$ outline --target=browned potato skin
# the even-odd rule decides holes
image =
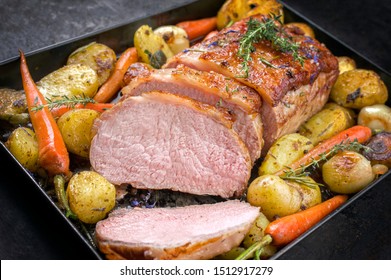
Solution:
[[[250,185],[247,191],[247,200],[250,204],[261,208],[261,212],[271,221],[278,217],[283,217],[298,212],[301,208],[302,197],[297,189],[290,186],[282,179],[278,176],[274,175],[264,175],[255,179]]]
[[[56,100],[54,99],[61,99],[65,97],[71,98],[77,96],[93,97],[96,94],[99,84],[97,73],[89,66],[80,64],[69,64],[71,65],[66,65],[50,73],[37,82],[37,87],[46,99]]]
[[[13,125],[24,125],[28,123],[30,119],[29,118],[29,114],[27,108],[26,98],[23,90],[18,91],[13,89],[5,88],[0,88],[0,119],[8,122]]]
[[[315,38],[315,33],[313,29],[307,24],[302,22],[293,22],[285,24],[286,27],[296,27],[300,29],[304,34],[306,36],[308,36],[312,38]]]
[[[297,133],[291,133],[293,134],[288,134],[281,137],[271,146],[258,170],[258,175],[273,174],[282,169],[286,166],[290,164],[304,155],[309,149],[313,148],[312,142],[306,137]]]
[[[323,109],[314,115],[308,120],[300,126],[298,132],[302,135],[306,137],[311,141],[313,145],[317,145],[318,143],[327,139],[346,129],[351,127],[355,124],[354,113],[352,110],[343,107],[335,103],[327,103]]]
[[[242,243],[244,247],[244,248],[248,248],[254,244],[262,240],[262,239],[265,235],[265,232],[264,232],[266,228],[270,222],[265,215],[261,212],[260,212],[259,216],[258,216],[248,232],[245,236]],[[274,246],[269,244],[263,248],[261,255],[261,258],[265,258],[266,259],[272,256],[277,250],[278,249]]]
[[[89,158],[89,152],[91,143],[93,136],[92,128],[94,120],[100,115],[97,111],[89,109],[75,109],[67,112],[58,119],[57,123],[62,135],[68,151],[72,153],[85,158]]]
[[[345,56],[341,56],[336,58],[338,59],[339,73],[341,74],[344,72],[351,70],[353,70],[357,68],[355,60],[349,57]]]
[[[38,142],[35,133],[32,129],[24,127],[18,127],[13,131],[8,139],[5,143],[5,145],[11,153],[18,161],[23,167],[32,172],[36,172],[39,168],[38,157],[39,152],[38,149]]]
[[[71,210],[75,213],[80,220],[85,223],[93,224],[106,217],[107,213],[113,209],[115,205],[116,190],[114,185],[109,182],[101,175],[93,171],[83,171],[76,174],[70,179],[66,192]]]
[[[384,104],[388,98],[388,90],[378,74],[371,70],[359,69],[355,69],[353,70],[347,71],[339,75],[336,82],[332,88],[330,95],[331,100],[340,105],[348,108],[357,109],[376,104]]]
[[[294,181],[286,180],[286,183],[290,186],[298,190],[302,198],[301,206],[301,210],[304,210],[309,208],[322,202],[322,196],[321,191],[319,186],[317,186],[315,181],[309,177],[308,176],[307,180],[311,181],[314,186],[315,187],[310,187],[306,185],[302,184],[300,184]]]
[[[101,85],[106,81],[113,71],[115,66],[116,60],[116,55],[114,50],[103,44],[94,42],[87,45],[79,48],[76,50],[68,57],[67,64],[79,64],[86,65],[92,68],[97,73],[98,77],[99,85]]]
[[[151,27],[147,25],[143,25],[134,33],[134,44],[138,54],[139,60],[152,66],[155,68],[160,68],[166,61],[174,55],[169,46],[165,41],[160,35],[154,33]],[[156,61],[156,59],[152,59],[158,57],[160,61]]]
[[[222,6],[218,12],[217,17],[217,29],[220,30],[228,25],[237,21],[243,18],[249,17],[258,14],[269,15],[273,14],[280,17],[280,21],[283,22],[283,9],[282,5],[275,0],[227,0]]]
[[[332,192],[343,194],[352,194],[358,192],[364,188],[375,179],[370,162],[365,157],[358,153],[353,151],[343,151],[330,158],[322,167],[322,173],[323,179]]]

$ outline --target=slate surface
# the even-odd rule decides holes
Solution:
[[[0,7],[0,62],[17,56],[17,49],[23,49],[26,53],[82,35],[110,27],[165,10],[190,1],[180,0],[163,1],[151,0],[112,0],[52,1],[48,0],[38,1],[2,0]],[[20,191],[23,178],[15,178],[10,175],[14,166],[3,160],[0,155],[0,204],[1,208],[0,221],[0,259],[90,259],[96,256],[85,250],[78,238],[58,220],[58,215],[47,210],[47,202],[33,189]],[[286,258],[313,259],[391,259],[391,197],[389,189],[391,182],[390,175],[381,185],[378,190],[369,194],[353,209],[347,209],[336,223],[342,227],[323,228],[328,234],[321,238],[316,235],[310,237],[308,242],[299,246]],[[324,0],[313,1],[309,0],[287,0],[282,2],[293,7],[343,42],[352,46],[359,52],[387,71],[391,73],[391,58],[388,52],[391,48],[391,24],[389,15],[391,11],[391,2],[386,0],[373,1],[365,0],[346,1]],[[322,251],[313,249],[322,242]],[[363,213],[361,209],[369,206],[369,213]],[[347,218],[353,215],[354,219]]]

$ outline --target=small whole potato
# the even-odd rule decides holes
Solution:
[[[294,181],[286,180],[286,183],[290,186],[296,189],[297,189],[300,194],[302,199],[301,202],[301,210],[304,210],[309,208],[322,202],[322,196],[320,188],[312,178],[308,177],[305,179],[312,183],[312,187],[300,183],[300,184]]]
[[[113,71],[115,66],[116,60],[116,54],[113,49],[103,44],[94,42],[81,47],[76,50],[68,57],[67,64],[80,64],[85,65],[90,67],[97,73],[98,77],[99,85],[102,85],[109,77]]]
[[[101,175],[93,171],[83,171],[72,176],[68,184],[67,190],[66,192],[70,208],[82,222],[92,224],[97,222],[106,217],[107,213],[113,209],[115,205],[116,190],[114,185],[109,182]]]
[[[24,127],[18,127],[13,131],[8,139],[5,144],[5,145],[11,153],[18,161],[23,167],[32,172],[36,172],[39,166],[38,159],[39,152],[37,139],[35,133],[32,129]]]
[[[282,169],[299,158],[300,158],[309,150],[313,147],[313,145],[310,140],[306,137],[297,133],[291,133],[293,134],[288,134],[281,137],[271,146],[266,155],[261,165],[258,170],[258,175],[273,174]]]
[[[277,217],[281,217],[295,213],[299,211],[301,206],[302,198],[298,190],[290,186],[282,179],[278,176],[274,175],[263,175],[252,181],[247,191],[247,200],[250,204],[261,208],[261,212],[267,217],[269,221],[273,220]]]
[[[330,189],[331,191],[342,194],[352,194],[361,190],[374,180],[375,176],[373,173],[370,161],[360,154],[353,151],[342,151],[334,156],[323,164],[322,169],[322,176],[324,181]]]
[[[344,72],[351,70],[356,69],[356,64],[355,60],[349,57],[345,56],[341,56],[336,58],[338,59],[339,73],[341,74]]]
[[[330,97],[331,100],[340,105],[348,108],[357,109],[376,104],[384,104],[388,98],[388,90],[384,83],[378,74],[372,70],[358,69],[348,71],[344,72],[338,76],[337,80],[331,90]]]
[[[89,158],[89,153],[91,142],[93,137],[92,128],[94,121],[99,115],[97,111],[89,109],[74,109],[67,112],[60,117],[57,122],[59,128],[63,137],[66,146],[69,152],[80,156],[85,158]]]
[[[269,221],[265,215],[261,212],[260,213],[245,236],[242,243],[244,247],[244,248],[248,248],[254,244],[262,240],[262,239],[265,235],[264,231],[270,222]],[[276,247],[270,244],[263,248],[261,255],[262,258],[266,258],[270,257],[277,251]]]

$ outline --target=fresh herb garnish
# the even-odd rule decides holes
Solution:
[[[32,108],[32,111],[38,111],[44,108],[44,107],[48,107],[50,109],[59,108],[57,107],[65,106],[68,108],[74,108],[75,105],[80,104],[85,105],[89,103],[95,103],[97,102],[93,99],[89,97],[87,97],[83,95],[84,96],[74,96],[70,97],[66,96],[62,96],[61,98],[56,99],[46,98],[47,104],[43,105],[39,105]]]
[[[282,52],[288,53],[292,53],[293,58],[297,61],[303,66],[304,61],[304,57],[301,56],[298,51],[299,47],[299,44],[295,42],[289,37],[285,34],[281,28],[277,26],[275,22],[280,20],[280,16],[273,16],[273,18],[269,18],[263,22],[256,19],[250,18],[247,24],[247,30],[241,39],[239,49],[237,55],[243,59],[242,66],[244,73],[244,77],[248,77],[249,67],[248,62],[252,60],[251,55],[255,50],[254,44],[259,42],[263,40],[267,40],[271,42],[273,47]]]
[[[318,186],[322,186],[322,184],[316,183],[308,177],[311,174],[307,170],[311,168],[315,168],[319,167],[321,162],[325,161],[336,154],[341,151],[347,150],[359,152],[363,150],[367,151],[372,149],[363,145],[356,140],[354,141],[345,143],[343,142],[339,144],[334,146],[329,152],[319,155],[319,159],[314,159],[308,164],[296,170],[289,169],[285,171],[284,170],[285,174],[280,176],[282,179],[294,181],[298,183],[303,184],[311,188]]]

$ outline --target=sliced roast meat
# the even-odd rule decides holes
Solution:
[[[253,162],[259,158],[263,144],[262,131],[262,124],[260,114],[261,100],[257,92],[250,88],[232,79],[228,79],[224,76],[218,73],[199,71],[181,65],[174,69],[159,69],[149,70],[138,63],[129,68],[128,73],[128,85],[122,89],[123,99],[129,96],[135,96],[149,91],[160,90],[180,95],[187,96],[193,99],[215,106],[227,108],[233,115],[235,119],[233,126],[234,129],[246,144],[249,149],[251,158]]]
[[[113,211],[108,218],[96,224],[96,239],[99,249],[105,254],[108,259],[210,259],[239,245],[259,213],[259,209],[247,203],[235,200],[212,204],[196,205],[172,208],[145,208],[121,209]]]
[[[240,41],[247,30],[247,23],[249,19],[244,19],[221,31],[216,35],[197,44],[171,58],[163,68],[174,68],[181,64],[198,70],[218,72],[226,76],[237,80],[256,90],[263,99],[262,110],[264,131],[265,151],[269,148],[272,142],[284,134],[294,132],[300,124],[313,114],[321,109],[327,100],[331,86],[335,81],[338,75],[338,62],[336,58],[325,46],[314,39],[305,36],[296,29],[280,27],[283,35],[290,38],[299,45],[299,55],[305,59],[303,63],[293,57],[292,53],[277,51],[270,41],[264,40],[254,44],[255,51],[251,53],[251,58],[248,62],[248,76],[243,66],[243,59],[238,56]],[[252,17],[262,21],[266,19],[262,16]]]
[[[104,112],[96,122],[94,128],[96,132],[91,144],[90,153],[90,161],[93,168],[114,184],[119,185],[123,183],[131,184],[134,188],[153,189],[167,189],[201,195],[216,195],[224,198],[241,196],[245,190],[250,176],[252,164],[248,149],[236,132],[232,129],[233,121],[231,115],[223,108],[219,108],[194,100],[190,98],[162,92],[154,91],[126,98],[108,111]]]

